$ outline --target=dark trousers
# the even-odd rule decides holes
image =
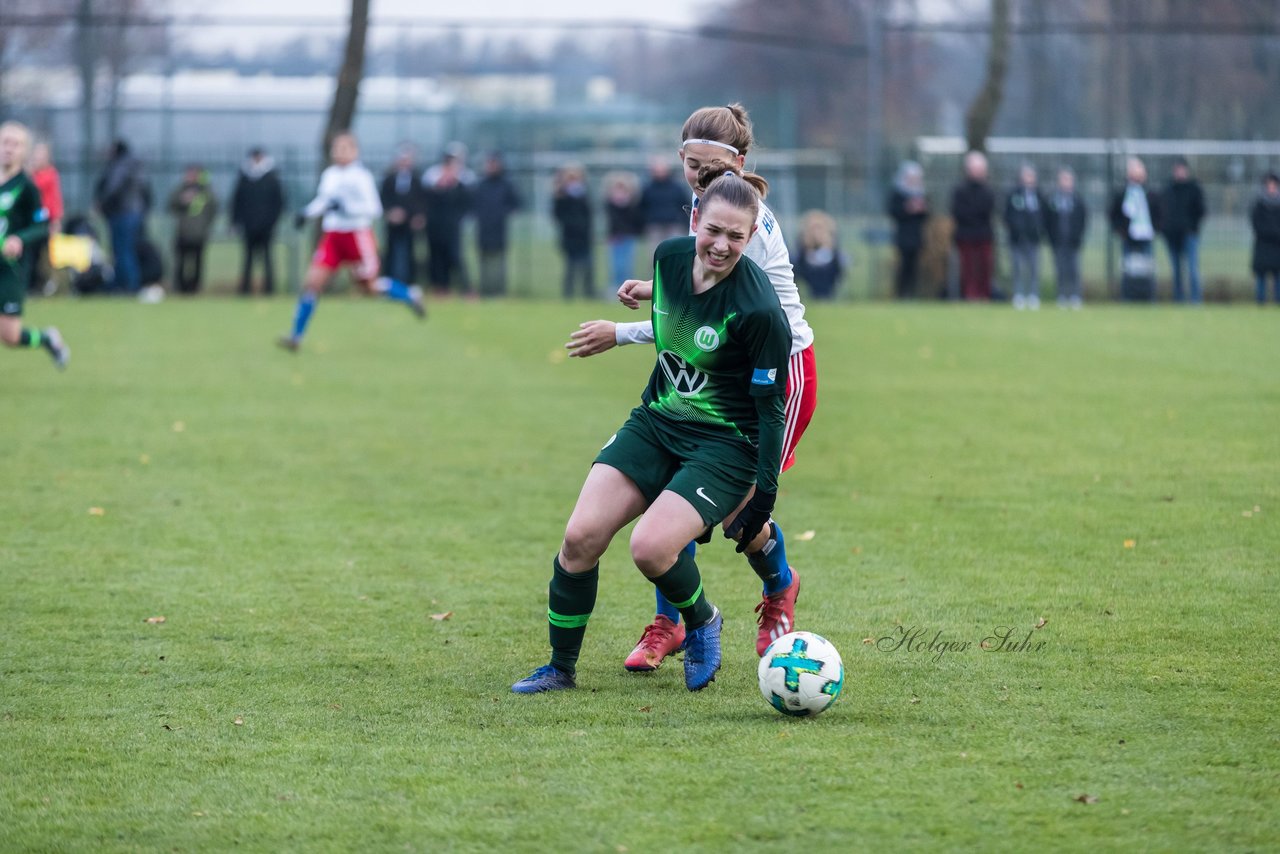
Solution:
[[[49,243],[48,237],[34,239],[28,242],[23,251],[30,259],[30,272],[27,292],[35,294],[42,293],[44,285],[52,272],[47,252]]]
[[[461,240],[460,234],[428,234],[428,282],[438,290],[447,290],[456,281],[462,290],[469,290],[469,283],[463,263]]]
[[[479,254],[479,292],[482,297],[496,297],[505,296],[507,292],[507,262],[505,249],[497,250],[481,250]]]
[[[269,295],[274,292],[274,273],[271,250],[273,240],[271,233],[254,235],[246,234],[243,239],[243,258],[242,273],[238,292],[243,296],[252,293],[252,270],[255,257],[261,256],[264,269],[263,288],[263,293]]]
[[[911,299],[916,298],[920,249],[899,247],[899,264],[895,280],[895,296],[899,299]]]
[[[960,264],[960,284],[963,298],[967,300],[989,300],[991,296],[991,286],[994,273],[994,249],[992,240],[956,240]]]
[[[563,296],[566,300],[574,298],[575,282],[580,282],[583,297],[595,298],[592,256],[589,251],[583,254],[566,252],[564,256],[565,267],[563,281]]]
[[[175,260],[174,282],[176,291],[183,294],[193,294],[199,292],[202,282],[203,257],[206,244],[202,242],[185,242],[179,241],[175,246],[174,254]]]
[[[413,284],[416,274],[416,265],[414,257],[414,232],[405,225],[386,228],[386,247],[383,260],[383,271],[386,276],[406,284]]]

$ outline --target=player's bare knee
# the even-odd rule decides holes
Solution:
[[[566,571],[573,572],[584,571],[597,563],[608,542],[600,534],[584,526],[576,524],[572,519],[566,529],[561,549],[561,563]]]
[[[630,545],[632,558],[635,564],[646,577],[653,578],[663,574],[675,563],[678,551],[673,553],[669,545],[665,542],[642,535],[638,536],[633,534]]]

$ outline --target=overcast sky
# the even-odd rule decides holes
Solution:
[[[700,12],[712,11],[717,4],[712,0],[641,0],[637,2],[616,2],[609,0],[467,0],[449,3],[414,0],[371,0],[371,15],[375,26],[379,18],[411,19],[425,23],[456,21],[547,21],[643,22],[680,27],[693,25]],[[213,22],[223,21],[239,23],[257,17],[276,19],[295,17],[327,22],[345,22],[349,14],[350,0],[220,0],[215,4],[202,0],[169,0],[173,13],[182,17],[198,15]],[[248,51],[292,35],[286,28],[276,26],[257,28],[209,26],[194,40],[200,49],[215,50],[238,47]]]

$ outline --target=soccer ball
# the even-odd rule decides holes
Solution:
[[[815,716],[829,707],[839,695],[843,684],[843,667],[840,655],[832,644],[818,635],[803,630],[783,635],[772,642],[759,662],[758,675],[760,690],[773,707],[783,714],[796,717]]]

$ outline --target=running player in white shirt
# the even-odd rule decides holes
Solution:
[[[807,322],[782,232],[771,211],[761,203],[755,232],[744,253],[766,273],[789,320],[792,342],[785,413],[786,418],[781,470],[786,471],[794,462],[795,449],[816,408],[817,383],[812,330]],[[750,564],[763,583],[763,595],[758,610],[757,653],[761,655],[771,641],[795,628],[794,606],[799,590],[799,575],[787,562],[782,531],[770,517],[769,508],[759,507],[761,522],[755,537],[741,539],[736,550],[746,553]],[[685,121],[679,154],[690,189],[694,190],[699,169],[705,164],[730,160],[742,166],[754,140],[748,112],[739,104],[698,109]],[[680,648],[686,631],[679,622],[679,611],[657,594],[657,614],[624,664],[629,671],[655,671],[665,657]],[[652,322],[616,323],[605,319],[582,323],[566,346],[571,356],[587,357],[620,345],[654,341]],[[652,296],[652,281],[627,280],[618,291],[619,301],[633,309]]]
[[[366,292],[407,304],[420,319],[425,313],[421,288],[386,277],[379,277],[379,256],[372,228],[372,221],[382,215],[382,206],[373,176],[358,160],[358,144],[353,134],[342,131],[332,141],[330,153],[332,164],[322,172],[316,196],[297,216],[296,226],[301,227],[307,219],[322,217],[322,235],[314,254],[301,291],[291,334],[277,340],[281,347],[296,353],[321,293],[342,265],[351,263],[355,280]]]

